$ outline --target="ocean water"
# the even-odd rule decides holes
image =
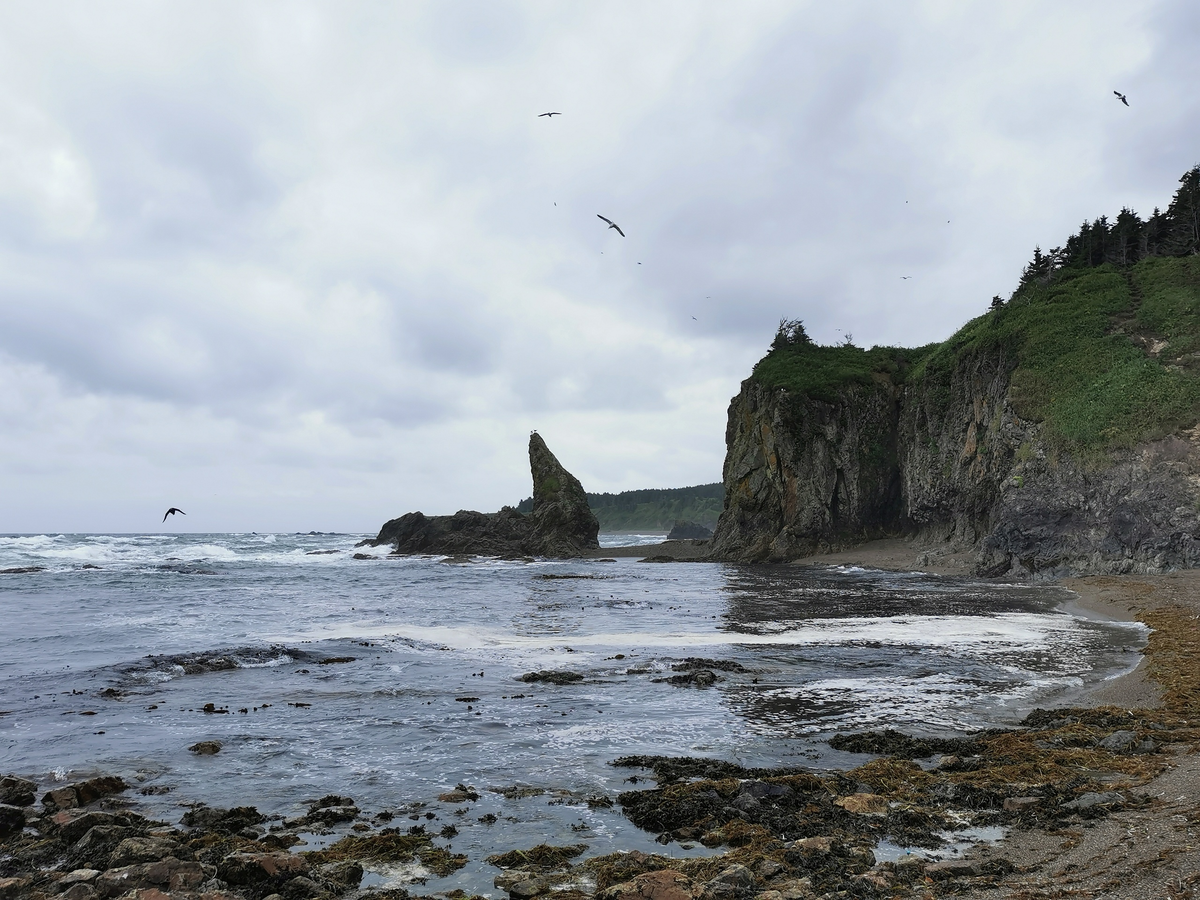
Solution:
[[[1143,626],[1078,618],[1060,608],[1071,595],[1060,589],[848,568],[643,563],[634,559],[524,562],[383,556],[383,550],[355,547],[362,535],[0,535],[0,569],[37,568],[0,577],[0,771],[34,778],[45,787],[99,773],[121,774],[138,788],[130,794],[144,813],[177,823],[185,804],[255,805],[267,815],[300,816],[307,801],[332,793],[352,796],[365,813],[416,817],[432,831],[453,823],[459,834],[437,842],[469,856],[467,868],[424,889],[494,892],[485,855],[541,843],[587,843],[589,855],[634,848],[685,855],[709,851],[662,847],[596,798],[616,798],[633,772],[608,765],[617,756],[637,753],[720,757],[749,765],[847,767],[865,758],[833,752],[823,741],[837,731],[889,727],[930,734],[1012,723],[1033,707],[1068,701],[1081,690],[1134,668],[1146,635]],[[671,684],[677,664],[696,657],[742,666],[708,688]],[[525,683],[522,674],[561,669],[584,677],[576,684]],[[479,790],[479,802],[453,805],[436,799],[460,782]],[[369,883],[405,883],[421,871],[382,870],[369,873]],[[216,756],[196,756],[186,748],[205,739],[224,743]],[[494,790],[517,785],[545,791],[513,800]],[[605,535],[605,546],[633,541]],[[330,838],[308,834],[309,848]]]

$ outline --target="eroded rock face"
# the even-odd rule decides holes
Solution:
[[[727,451],[724,467],[725,505],[711,543],[714,557],[744,561],[786,560],[877,537],[899,528],[903,519],[900,477],[896,456],[899,409],[897,390],[889,384],[850,387],[836,403],[797,397],[747,379],[730,406],[726,437]]]
[[[508,507],[495,514],[461,510],[451,516],[426,516],[420,512],[413,512],[387,522],[371,544],[375,546],[390,544],[396,554],[434,554],[457,555],[576,557],[584,551],[598,548],[598,522],[587,503],[586,495],[579,481],[561,465],[540,436],[535,433],[530,437],[529,452],[533,487],[534,509],[526,516]]]
[[[536,555],[559,557],[576,556],[583,549],[598,549],[598,521],[588,505],[586,494],[579,480],[566,470],[549,450],[541,437],[535,432],[530,436],[529,449],[530,465],[533,484],[533,533],[529,544],[530,552]]]
[[[973,553],[978,575],[1045,578],[1090,574],[1155,573],[1200,566],[1200,428],[1084,461],[1048,447],[1039,424],[1018,416],[1012,400],[1011,377],[1016,363],[1001,349],[964,354],[941,381],[898,386],[882,380],[873,386],[849,385],[833,403],[797,397],[748,379],[730,405],[724,478],[726,503],[712,542],[714,557],[748,562],[793,559],[885,536],[907,534],[942,543],[950,553]]]

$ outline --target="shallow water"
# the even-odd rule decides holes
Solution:
[[[849,568],[739,567],[708,563],[442,561],[436,558],[352,559],[360,535],[58,536],[0,537],[0,568],[43,566],[42,572],[0,575],[0,769],[49,783],[99,772],[120,774],[162,794],[135,796],[148,813],[178,822],[181,802],[203,801],[215,806],[253,804],[269,814],[299,815],[306,801],[329,793],[350,794],[364,812],[420,816],[433,832],[450,823],[460,830],[448,843],[471,858],[467,868],[426,888],[489,891],[495,873],[483,856],[540,843],[588,843],[590,856],[628,847],[682,854],[677,843],[663,849],[612,809],[589,807],[588,796],[614,798],[632,772],[607,765],[616,756],[636,753],[717,756],[750,765],[845,766],[863,759],[833,752],[821,740],[837,731],[888,726],[928,733],[1001,724],[1132,668],[1145,635],[1141,625],[1084,620],[1057,610],[1067,591]],[[671,685],[672,667],[691,656],[741,665],[710,688]],[[576,671],[585,680],[565,686],[519,681],[522,674],[545,669]],[[477,804],[440,804],[435,797],[461,781],[481,790]],[[547,792],[517,800],[486,790],[520,784]],[[216,739],[224,743],[221,754],[202,758],[187,751],[194,742]]]

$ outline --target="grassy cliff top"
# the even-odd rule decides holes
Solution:
[[[1185,172],[1169,207],[1144,219],[1126,208],[1111,222],[1105,216],[1084,224],[1061,246],[1044,253],[1037,247],[1016,291],[1007,301],[995,296],[987,313],[967,323],[946,342],[914,349],[815,345],[799,320],[782,320],[770,352],[754,367],[753,380],[813,399],[832,401],[856,385],[912,383],[949,398],[950,380],[966,359],[980,353],[997,354],[1012,370],[1010,398],[1017,415],[1044,423],[1046,438],[1065,449],[1107,449],[1161,436],[1200,420],[1200,164]]]
[[[995,302],[991,310],[969,322],[945,342],[914,349],[816,345],[795,330],[799,323],[786,323],[770,352],[756,365],[752,377],[758,382],[819,400],[832,400],[849,386],[887,380],[895,384],[922,384],[933,391],[948,387],[953,372],[964,358],[980,353],[1001,353],[1013,368],[1010,399],[1018,416],[1045,423],[1047,438],[1066,449],[1107,449],[1157,437],[1200,420],[1200,256],[1147,258],[1124,268],[1107,262],[1094,267],[1059,269],[1051,277],[1030,279],[1006,302]]]

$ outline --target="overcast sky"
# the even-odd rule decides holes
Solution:
[[[727,404],[768,346],[780,317],[802,318],[817,341],[914,346],[942,339],[1012,289],[1035,244],[1057,246],[1084,218],[1167,205],[1181,174],[1200,160],[1200,4],[1183,2],[681,2],[122,3],[83,1],[0,5],[0,531],[367,531],[408,510],[496,509],[530,494],[526,444],[532,428],[592,492],[720,481]],[[160,527],[167,505],[188,512]]]

